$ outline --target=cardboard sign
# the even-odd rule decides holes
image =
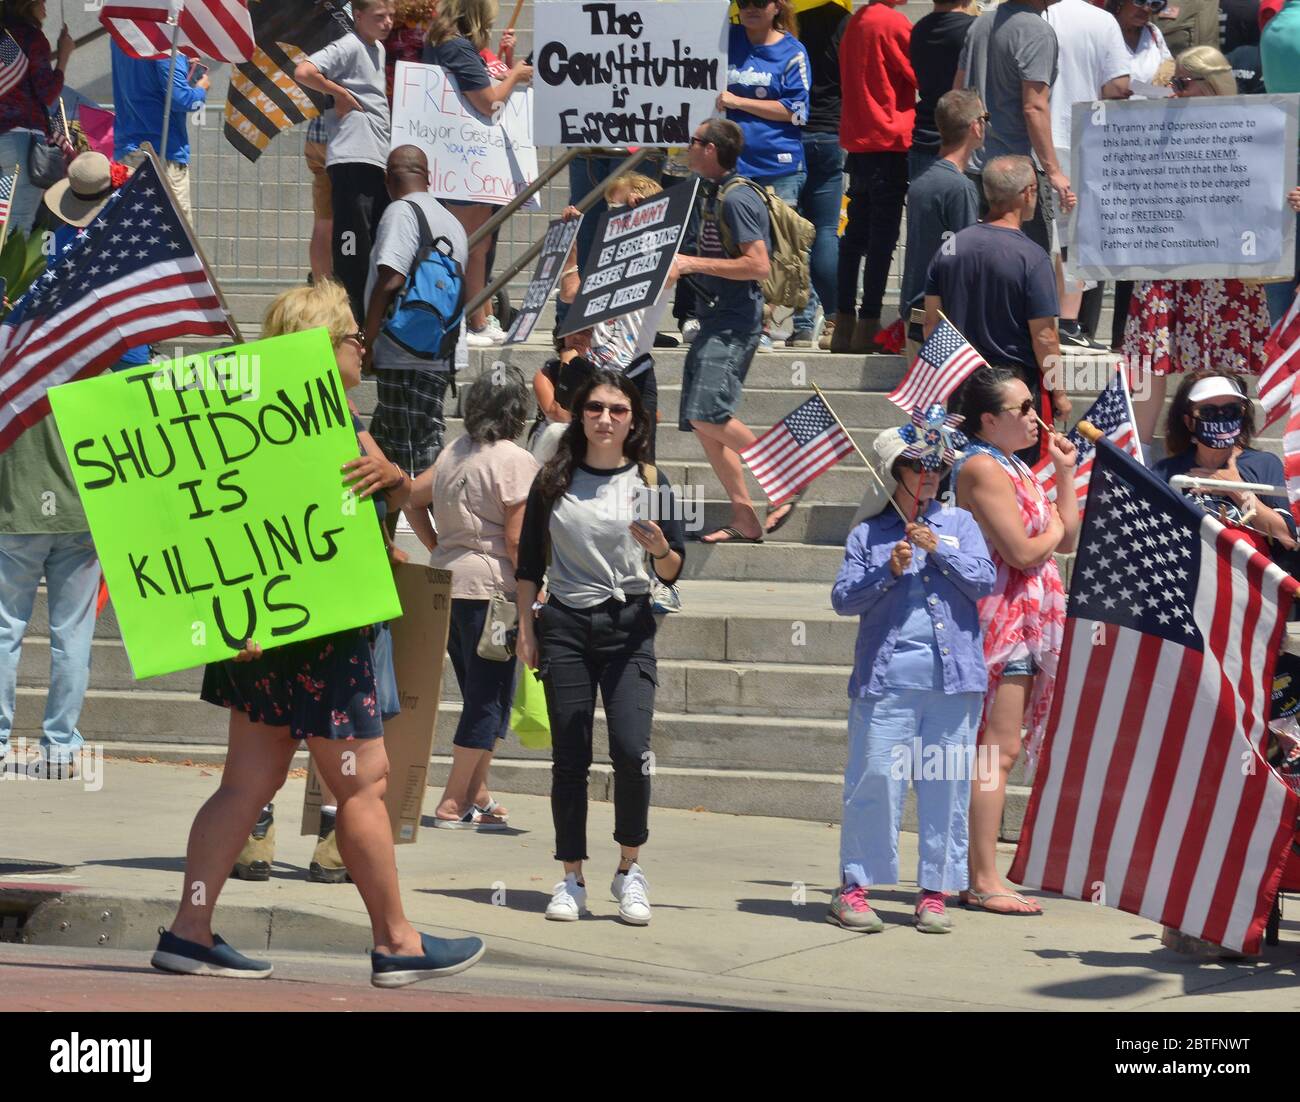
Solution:
[[[585,273],[579,291],[556,335],[563,336],[652,304],[658,299],[685,232],[694,204],[698,180],[688,185],[680,184],[631,208],[603,213],[598,221],[592,250],[583,269]]]
[[[631,0],[591,3],[549,0],[536,4],[534,40],[537,140],[542,145],[579,146],[685,146],[697,125],[715,113],[717,96],[726,86],[729,19],[722,4],[690,0],[641,3]]]
[[[402,617],[391,622],[394,662],[401,707],[400,715],[384,721],[384,742],[389,761],[389,776],[384,798],[396,845],[417,841],[428,778],[450,622],[452,573],[406,562],[394,567],[396,586],[401,599]],[[320,781],[313,762],[309,767],[301,833],[318,835],[322,802]]]
[[[1096,279],[1167,279],[1266,278],[1294,273],[1297,224],[1283,197],[1296,183],[1296,151],[1300,130],[1300,97],[1295,94],[1197,97],[1075,103],[1070,178],[1079,203],[1069,222],[1069,277]]]
[[[562,273],[564,263],[579,231],[580,220],[567,222],[558,219],[549,223],[535,271],[504,343],[508,344],[526,341],[536,325],[551,293]]]
[[[502,105],[495,119],[479,113],[459,91],[454,76],[438,66],[398,61],[394,82],[390,150],[409,144],[425,150],[430,170],[430,191],[435,197],[505,205],[537,178],[538,168],[533,133],[532,89],[517,87]],[[538,209],[540,205],[535,195],[523,205],[527,209]]]
[[[328,333],[318,328],[161,364],[154,364],[52,388],[49,396],[137,679],[231,657],[250,638],[267,648],[389,619],[400,609],[373,503],[358,499],[344,486],[340,467],[360,452]]]

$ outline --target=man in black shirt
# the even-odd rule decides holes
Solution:
[[[913,137],[908,162],[909,180],[916,180],[923,171],[939,157],[940,137],[935,120],[935,109],[939,98],[953,87],[963,45],[975,17],[971,0],[936,0],[933,11],[918,21],[912,29],[909,51],[918,91]]]

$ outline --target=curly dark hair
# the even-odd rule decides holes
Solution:
[[[480,374],[467,389],[462,406],[466,434],[477,444],[489,444],[501,440],[514,440],[523,430],[531,411],[527,388],[520,370],[512,365],[498,364]]]
[[[650,431],[650,421],[635,384],[620,373],[601,368],[595,370],[576,392],[571,407],[574,415],[561,437],[556,453],[538,473],[535,484],[544,500],[552,502],[564,494],[571,484],[575,469],[586,459],[587,441],[583,408],[594,389],[603,386],[617,390],[625,395],[631,408],[631,424],[623,449],[624,456],[641,467],[647,462]]]
[[[1185,417],[1191,413],[1192,405],[1188,397],[1192,388],[1203,378],[1223,377],[1231,380],[1241,396],[1244,409],[1241,435],[1238,439],[1238,445],[1244,448],[1250,447],[1256,430],[1254,408],[1247,393],[1244,381],[1235,373],[1227,370],[1213,369],[1189,373],[1184,376],[1174,396],[1168,411],[1165,430],[1165,451],[1170,456],[1182,454],[1194,445],[1193,437],[1185,422]]]

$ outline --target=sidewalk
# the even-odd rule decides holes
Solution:
[[[644,859],[655,913],[652,926],[639,930],[618,923],[607,885],[615,866],[611,804],[591,804],[588,879],[592,916],[577,923],[548,923],[541,917],[557,875],[547,800],[501,793],[514,825],[509,833],[483,834],[424,829],[417,843],[397,848],[407,914],[423,930],[484,935],[489,945],[483,965],[450,981],[447,989],[473,995],[545,992],[546,997],[658,1002],[679,1005],[846,1009],[1291,1010],[1300,984],[1300,918],[1293,903],[1278,946],[1250,963],[1190,962],[1161,948],[1154,923],[1089,904],[1046,898],[1044,917],[1024,920],[953,910],[955,931],[947,937],[921,936],[910,926],[916,836],[902,836],[903,886],[872,893],[888,926],[882,935],[854,935],[825,923],[824,914],[837,874],[838,829],[821,823],[654,808]],[[39,944],[3,947],[0,964],[46,961],[56,945],[139,951],[151,949],[178,896],[186,837],[194,812],[219,781],[215,768],[107,760],[101,791],[86,791],[80,783],[0,780],[0,869],[17,859],[58,863],[70,871],[0,875],[0,942],[12,938],[13,914],[39,899],[24,931]],[[337,954],[337,966],[364,984],[369,927],[354,886],[316,885],[305,879],[314,840],[296,834],[305,779],[296,775],[277,797],[277,865],[269,883],[228,882],[218,909],[218,931],[246,952]]]

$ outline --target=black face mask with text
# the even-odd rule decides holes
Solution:
[[[1243,420],[1240,416],[1224,419],[1204,419],[1198,416],[1193,416],[1193,436],[1208,448],[1223,449],[1231,447],[1237,443],[1242,431]]]

